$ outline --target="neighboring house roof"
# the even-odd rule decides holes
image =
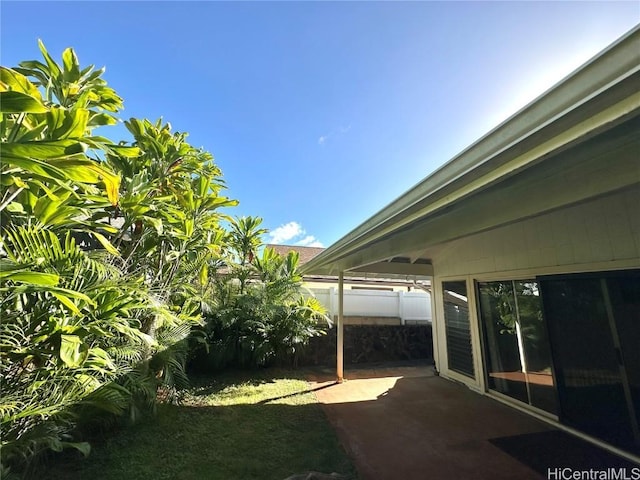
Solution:
[[[433,270],[429,271],[429,261],[447,242],[625,188],[632,188],[640,182],[640,171],[637,167],[637,148],[640,114],[640,26],[635,28],[563,80],[495,128],[404,194],[357,227],[302,267],[302,274],[336,274],[341,271],[416,272],[433,275]],[[615,170],[603,164],[602,154],[618,151]],[[405,263],[395,261],[401,256]]]
[[[290,251],[298,252],[299,256],[299,261],[298,265],[301,266],[305,264],[319,254],[325,250],[326,248],[289,245],[267,244],[264,248],[270,248],[274,250],[281,256],[287,256]]]

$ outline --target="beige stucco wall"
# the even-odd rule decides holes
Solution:
[[[505,272],[529,269],[541,269],[563,266],[577,266],[612,262],[612,268],[616,267],[614,262],[637,260],[640,267],[640,187],[598,199],[454,241],[436,249],[433,256],[434,273],[436,277],[495,272]],[[605,266],[599,265],[597,270],[602,270]]]

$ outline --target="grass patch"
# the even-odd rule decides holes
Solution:
[[[281,480],[293,474],[310,471],[333,472],[356,477],[355,470],[328,423],[306,381],[296,378],[290,372],[272,371],[226,373],[215,377],[198,377],[193,379],[194,387],[187,391],[180,405],[161,404],[156,416],[140,424],[111,435],[101,443],[94,444],[92,454],[86,459],[60,462],[47,469],[46,477],[55,480],[69,479],[106,480],[143,480],[178,479],[191,480],[222,479],[227,480],[238,479]]]

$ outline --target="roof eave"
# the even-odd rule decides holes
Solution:
[[[479,175],[477,170],[484,162],[509,148],[515,151],[515,146],[539,132],[542,126],[551,126],[597,96],[603,106],[605,97],[613,92],[613,88],[640,71],[640,26],[637,26],[578,69],[485,135],[451,160],[357,227],[303,266],[303,273],[331,274],[336,272],[330,264],[347,255],[362,243],[362,239],[373,234],[384,225],[387,233],[395,227],[403,226],[402,220],[408,210],[454,182],[463,180],[463,185],[471,185]],[[624,106],[615,110],[622,116],[630,107]],[[546,136],[553,135],[553,129],[548,129]],[[530,161],[536,161],[533,156]]]

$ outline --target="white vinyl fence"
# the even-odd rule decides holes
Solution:
[[[398,317],[403,325],[407,322],[414,323],[431,322],[431,297],[428,293],[418,291],[414,292],[365,290],[356,290],[344,289],[344,317],[354,316],[363,317]],[[315,296],[327,309],[331,317],[338,316],[338,288],[333,287],[329,288],[314,288],[310,289]]]

